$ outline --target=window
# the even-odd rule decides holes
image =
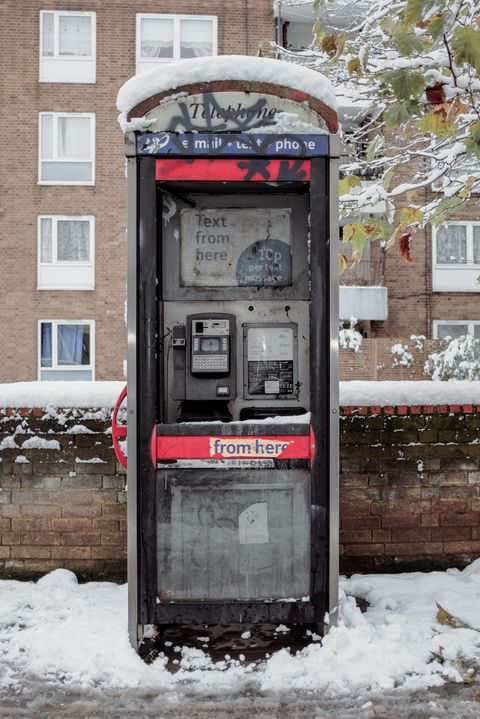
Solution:
[[[39,120],[39,184],[46,184],[94,185],[95,114],[90,113],[86,114],[68,113],[45,113],[41,112]]]
[[[480,222],[453,222],[433,229],[432,248],[432,278],[434,291],[447,291],[476,292],[480,291],[477,279],[480,274]]]
[[[48,290],[94,290],[94,218],[90,216],[39,216],[38,221],[38,238],[37,289]]]
[[[96,14],[92,12],[42,11],[40,15],[40,63],[39,78],[40,82],[91,83],[95,83],[95,32]]]
[[[41,320],[39,324],[39,380],[84,380],[89,381],[94,379],[94,322],[90,320],[73,321],[63,320]]]
[[[463,320],[465,321],[434,321],[433,326],[433,334],[435,339],[457,338],[463,335],[470,335],[480,340],[480,321]]]
[[[136,49],[137,73],[150,68],[162,62],[167,62],[172,60],[217,55],[217,18],[212,16],[165,15],[161,14],[137,14],[136,43]]]

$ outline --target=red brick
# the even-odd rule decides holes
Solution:
[[[420,524],[421,517],[419,514],[415,515],[411,514],[409,515],[399,515],[381,516],[381,524],[383,528],[403,528],[418,527]]]
[[[386,545],[386,550],[389,555],[418,555],[423,553],[423,549],[424,547],[423,543],[409,543],[403,542],[395,544],[394,543]]]
[[[417,528],[410,528],[392,529],[392,542],[396,543],[405,542],[405,543],[412,542],[421,542],[430,540],[432,531],[431,528],[415,527]]]
[[[61,559],[65,560],[74,559],[88,559],[92,557],[91,553],[92,551],[90,547],[76,546],[62,546],[58,547],[52,547],[51,551],[51,555],[53,559]]]
[[[475,513],[471,512],[462,514],[456,513],[448,514],[440,516],[440,526],[479,526],[480,522],[480,513]]]
[[[471,529],[468,527],[448,527],[442,526],[440,527],[432,528],[432,540],[434,541],[457,540],[459,541],[471,539]]]
[[[439,526],[440,522],[440,517],[436,514],[422,514],[421,517],[421,526],[426,527],[432,527]]]
[[[344,530],[340,531],[340,542],[344,544],[351,543],[365,543],[370,542],[372,538],[372,534],[371,530],[364,529],[362,530]]]
[[[459,553],[464,554],[471,554],[480,552],[480,541],[452,541],[450,542],[444,542],[443,546],[443,550],[445,554],[455,554]]]
[[[15,559],[49,559],[51,556],[51,551],[50,547],[46,546],[36,546],[38,545],[30,546],[23,545],[15,547],[14,553]]]
[[[385,549],[384,544],[370,544],[354,544],[344,545],[345,556],[383,556],[385,553]]]
[[[126,546],[112,545],[103,545],[101,546],[92,547],[91,554],[92,558],[97,559],[122,559],[126,558],[126,553],[127,551]]]

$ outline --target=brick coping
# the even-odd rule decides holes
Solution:
[[[439,404],[437,405],[399,405],[377,406],[341,406],[340,411],[341,416],[356,415],[393,415],[397,416],[408,415],[413,415],[452,414],[471,414],[480,413],[480,405]]]
[[[435,405],[398,405],[376,406],[353,405],[340,407],[341,416],[356,415],[395,415],[400,416],[404,415],[461,414],[471,414],[480,413],[480,405],[470,404],[439,404]],[[38,407],[0,407],[0,414],[11,417],[17,414],[23,417],[42,417],[51,408],[36,406]],[[80,416],[85,413],[104,411],[109,411],[113,412],[113,408],[103,407],[59,407],[54,410],[59,413],[74,413]]]

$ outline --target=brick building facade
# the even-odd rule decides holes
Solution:
[[[92,0],[80,3],[70,0],[6,0],[0,9],[3,36],[2,63],[4,78],[4,141],[0,150],[3,181],[1,224],[3,258],[0,284],[2,331],[0,382],[66,377],[84,379],[122,379],[126,345],[124,306],[126,294],[126,191],[123,137],[117,122],[116,97],[119,87],[136,72],[136,54],[139,17],[167,22],[167,48],[158,52],[193,54],[189,21],[205,21],[202,31],[211,46],[197,51],[207,53],[217,48],[218,53],[257,54],[260,45],[267,55],[274,35],[274,24],[270,0],[233,0],[226,4],[220,0],[163,0],[140,0],[133,4],[124,0]],[[94,179],[90,184],[67,184],[41,178],[56,176],[60,164],[67,162],[76,149],[74,136],[78,130],[88,136],[94,151],[93,159]],[[39,135],[40,113],[46,118],[44,137]],[[82,124],[67,126],[74,112]],[[86,162],[78,162],[75,173],[84,172]],[[39,162],[39,147],[41,142],[45,163]],[[39,365],[43,344],[43,368]],[[88,115],[93,115],[87,131]],[[144,28],[146,37],[152,27]],[[71,289],[80,285],[89,289]]]
[[[133,5],[125,0],[91,0],[80,4],[71,0],[5,0],[0,9],[4,39],[2,46],[5,139],[0,150],[3,185],[0,219],[3,253],[3,270],[0,281],[2,334],[0,382],[42,379],[122,379],[126,352],[124,309],[126,282],[126,193],[122,134],[117,124],[115,102],[118,89],[137,70],[172,58],[202,54],[257,54],[260,46],[264,55],[273,54],[271,42],[276,37],[299,48],[311,29],[311,11],[305,6],[300,17],[298,8],[282,2],[282,18],[269,0],[193,1],[189,0],[139,0]],[[463,332],[480,333],[476,274],[480,274],[480,240],[477,236],[478,207],[474,201],[454,218],[465,223],[465,238],[456,238],[459,260],[448,265],[448,289],[433,290],[443,280],[432,252],[432,232],[430,228],[414,239],[411,265],[406,265],[394,250],[386,254],[380,280],[388,289],[388,319],[380,321],[359,316],[364,330],[370,337],[394,337],[421,334],[432,337]],[[365,286],[379,283],[378,260],[373,249],[362,264],[363,274],[354,272],[349,284]],[[383,296],[375,293],[369,301],[373,307]],[[150,42],[161,35],[160,45]],[[82,157],[75,156],[81,146]]]

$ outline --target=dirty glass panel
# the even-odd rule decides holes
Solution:
[[[197,470],[158,471],[159,492],[158,561],[158,594],[160,601],[183,600],[233,600],[300,599],[309,594],[310,558],[310,533],[309,476],[307,470],[274,470],[265,472],[233,470],[219,470],[201,471]]]

